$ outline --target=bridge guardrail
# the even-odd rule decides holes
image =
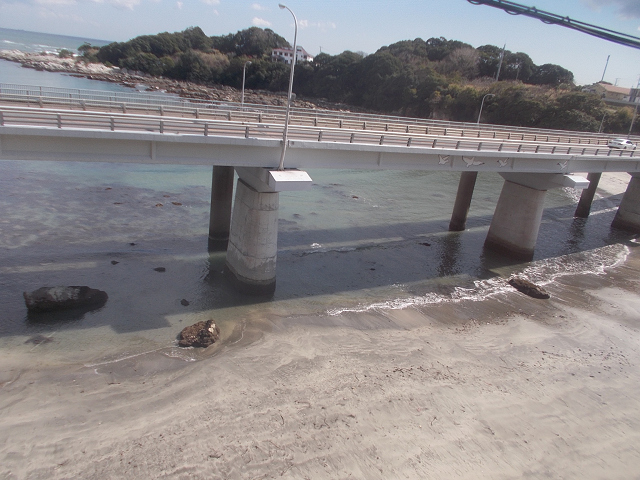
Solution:
[[[163,134],[277,139],[283,138],[283,124],[250,123],[224,120],[184,119],[175,117],[71,111],[60,111],[22,107],[6,107],[0,107],[0,126],[40,127],[62,129],[143,132],[154,132]],[[302,140],[332,143],[398,146],[407,148],[418,147],[437,149],[460,150],[470,154],[474,152],[531,153],[585,156],[595,156],[640,157],[634,150],[614,150],[604,146],[581,144],[556,145],[544,142],[540,143],[505,141],[498,139],[494,140],[463,138],[452,138],[423,134],[372,131],[295,125],[289,127],[289,141]]]
[[[128,112],[142,112],[153,115],[201,118],[205,117],[271,123],[284,123],[285,108],[271,105],[240,104],[228,102],[187,99],[171,95],[162,95],[136,92],[132,93],[112,92],[7,84],[0,84],[0,100],[31,104],[41,107],[58,105],[85,110],[93,109]],[[358,113],[349,113],[293,107],[290,125],[307,125],[379,131],[397,131],[404,130],[408,133],[417,133],[423,128],[425,133],[445,136],[515,140],[545,141],[549,142],[605,145],[610,135],[554,130],[466,123]]]

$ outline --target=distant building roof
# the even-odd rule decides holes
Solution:
[[[602,87],[605,91],[612,93],[616,93],[625,95],[629,95],[630,93],[630,88],[621,87],[601,82],[599,82],[595,85],[598,85]]]

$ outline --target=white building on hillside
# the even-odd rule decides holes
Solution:
[[[271,57],[274,62],[283,62],[287,64],[291,64],[293,57],[293,48],[277,48],[272,50],[272,54]],[[313,57],[306,52],[303,47],[297,45],[296,59],[296,63],[303,61],[308,62],[313,62]]]
[[[616,86],[603,82],[599,82],[595,84],[585,87],[581,90],[588,92],[597,93],[606,102],[615,104],[636,103],[640,103],[640,95],[638,95],[638,89],[621,87]]]

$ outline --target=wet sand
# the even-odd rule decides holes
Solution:
[[[0,371],[0,478],[229,478],[380,478],[583,478],[634,479],[640,468],[640,299],[638,292],[640,257],[631,242],[626,261],[601,275],[564,276],[545,286],[552,299],[536,301],[515,291],[503,292],[480,302],[463,301],[425,307],[322,315],[281,316],[276,305],[266,306],[263,318],[241,322],[223,344],[214,346],[196,362],[186,362],[154,352],[111,363],[54,367],[32,360],[28,366],[2,356],[0,361],[11,368]],[[625,177],[604,175],[601,188],[625,187]],[[34,353],[48,344],[34,344]]]

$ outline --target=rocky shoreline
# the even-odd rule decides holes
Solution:
[[[110,67],[100,63],[88,63],[76,57],[61,58],[57,54],[49,53],[28,53],[17,50],[0,50],[0,59],[16,62],[27,68],[31,68],[41,71],[64,73],[93,80],[117,83],[123,86],[145,91],[162,91],[178,95],[184,98],[198,99],[212,101],[241,102],[241,91],[232,87],[221,85],[201,85],[190,82],[174,80],[161,77],[154,77],[138,72],[132,72],[116,67]],[[245,103],[250,104],[281,106],[286,106],[286,92],[277,93],[245,89]],[[298,97],[295,102],[295,107],[343,111],[354,111],[351,107],[335,104],[320,100],[309,100]]]

